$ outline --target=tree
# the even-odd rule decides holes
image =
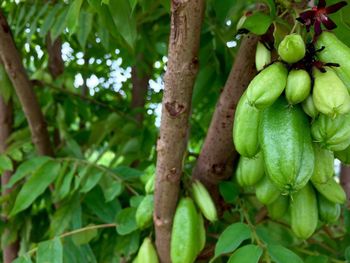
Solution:
[[[272,54],[272,63],[279,59],[278,47],[283,38],[291,32],[300,34],[307,43],[317,43],[317,22],[324,22],[329,30],[333,26],[324,21],[329,16],[339,26],[332,30],[342,42],[350,46],[349,16],[350,7],[340,3],[331,10],[323,7],[324,1],[318,1],[318,8],[304,16],[303,10],[315,5],[314,1],[251,1],[177,0],[165,1],[129,0],[19,1],[3,0],[0,6],[0,131],[1,212],[2,262],[144,262],[146,253],[155,262],[171,262],[172,237],[183,234],[189,256],[199,262],[259,262],[342,262],[349,259],[349,214],[348,205],[342,205],[340,219],[330,225],[320,221],[315,233],[304,241],[296,236],[291,229],[288,215],[278,219],[273,216],[270,206],[259,203],[253,190],[239,185],[238,174],[242,157],[232,141],[232,133],[237,106],[249,84],[261,69],[256,69],[257,44]],[[195,228],[196,243],[183,226],[174,236],[173,221],[180,202],[191,206],[192,199],[196,201],[196,206],[187,220],[182,221]],[[198,197],[207,206],[213,199],[218,213],[218,221],[203,213],[206,218],[202,224]],[[338,175],[346,193],[350,192],[347,167]],[[350,161],[336,150],[335,156],[345,163]],[[288,71],[298,65],[289,62]],[[337,1],[327,1],[328,7]],[[202,191],[196,199],[196,191]]]

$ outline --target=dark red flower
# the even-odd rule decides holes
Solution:
[[[322,24],[329,30],[331,30],[337,27],[335,23],[328,17],[329,14],[337,12],[338,10],[347,5],[347,1],[342,1],[332,5],[326,7],[326,1],[324,0],[319,0],[318,5],[311,8],[313,9],[309,10],[308,10],[301,13],[297,20],[305,25],[308,32],[310,31],[310,26],[314,26],[315,35],[317,36],[321,34],[322,30],[321,25]]]

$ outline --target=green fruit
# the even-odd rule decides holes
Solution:
[[[145,190],[146,194],[152,194],[154,192],[155,184],[155,174],[152,174],[148,180],[147,181],[145,185]]]
[[[143,242],[140,248],[136,259],[133,259],[137,262],[139,262],[141,260],[142,263],[159,263],[157,253],[154,247],[150,238],[146,237]]]
[[[282,193],[289,193],[299,190],[306,185],[313,173],[314,165],[314,154],[311,141],[309,123],[307,117],[301,109],[299,105],[289,107],[285,99],[281,97],[271,106],[263,111],[260,127],[259,137],[265,162],[265,167],[267,174]]]
[[[152,222],[154,205],[154,199],[153,195],[146,195],[141,202],[137,208],[135,217],[137,225],[140,229],[143,229],[149,226]]]
[[[288,75],[286,89],[285,91],[287,100],[290,104],[295,104],[299,103],[303,101],[307,98],[310,93],[311,87],[311,79],[307,71],[305,70],[291,70]]]
[[[192,187],[193,196],[195,201],[197,205],[200,209],[205,218],[212,222],[216,221],[217,219],[217,213],[215,205],[209,193],[205,187],[200,181],[197,180],[193,182]]]
[[[333,68],[339,77],[343,82],[347,88],[350,93],[350,47],[347,46],[341,41],[332,33],[324,31],[318,38],[316,44],[316,48],[319,49],[325,47],[321,52],[317,53],[319,58],[322,62],[329,63],[336,63],[340,65],[340,67],[335,67]]]
[[[255,184],[264,176],[264,161],[262,155],[263,154],[259,152],[256,156],[252,158],[248,158],[243,156],[240,157],[237,168],[236,172],[236,176],[238,184],[243,187],[256,185]]]
[[[318,198],[318,209],[320,220],[321,220],[326,223],[334,223],[338,220],[340,216],[341,210],[340,204],[337,204],[330,201],[325,198],[321,195],[319,193]]]
[[[7,103],[14,92],[12,84],[8,76],[3,64],[0,61],[0,93],[5,102]]]
[[[282,63],[278,62],[269,66],[260,72],[250,83],[247,89],[247,98],[250,104],[258,109],[263,109],[273,104],[276,100],[282,93],[286,85],[288,72],[285,66]]]
[[[275,201],[268,205],[267,204],[268,213],[269,217],[276,220],[282,218],[288,210],[289,204],[289,200],[288,196],[282,195],[280,195]]]
[[[320,194],[322,194],[325,198],[334,203],[341,204],[345,203],[346,199],[346,194],[341,186],[336,182],[334,178],[332,178],[326,183],[321,184],[313,182],[312,183]]]
[[[307,239],[313,234],[316,229],[318,221],[318,214],[317,201],[316,197],[315,192],[310,184],[308,184],[292,196],[292,200],[290,208],[291,210],[291,227],[296,236],[302,239]]]
[[[173,263],[193,263],[197,257],[199,248],[198,241],[198,214],[192,199],[187,197],[181,199],[176,209],[173,223],[171,239],[170,247],[171,261]]]
[[[263,204],[267,205],[272,203],[280,196],[280,192],[276,186],[273,183],[268,176],[265,176],[256,186],[256,196],[259,201]]]
[[[306,114],[310,116],[311,118],[315,119],[318,115],[319,113],[314,104],[313,100],[312,95],[309,95],[302,103],[302,108]]]
[[[340,151],[346,149],[350,144],[350,114],[340,115],[333,119],[332,118],[322,114],[320,114],[318,118],[312,123],[311,130],[312,136],[314,140],[320,144],[322,148],[326,148],[332,151]]]
[[[349,165],[350,163],[350,146],[345,149],[341,151],[335,152],[334,153],[335,157],[340,160],[343,164],[345,164]]]
[[[313,99],[315,106],[319,112],[332,117],[336,117],[337,115],[349,113],[350,111],[350,96],[343,82],[339,78],[333,70],[333,69],[329,67],[325,67],[326,71],[325,73],[320,72],[317,68],[313,70],[314,81],[313,92]]]
[[[313,175],[312,174],[311,180],[312,182],[321,183],[326,183],[333,176],[334,172],[334,156],[333,152],[326,149],[321,148],[317,143],[314,143],[313,145],[315,157],[315,163]]]
[[[206,234],[204,222],[202,215],[200,212],[197,213],[198,217],[198,227],[197,231],[198,235],[198,253],[199,253],[204,249],[206,241]]]
[[[302,59],[305,55],[306,50],[304,41],[303,40],[301,36],[297,34],[292,34],[285,36],[285,37],[279,45],[278,49],[278,53],[279,55],[282,59],[283,60],[288,63],[294,63]]]
[[[233,128],[233,139],[236,150],[243,156],[248,157],[252,157],[256,155],[259,149],[258,136],[258,129],[260,120],[261,112],[255,108],[250,105],[247,100],[246,91],[242,96],[238,104],[235,114]]]
[[[262,70],[265,66],[271,63],[271,51],[265,47],[265,45],[259,41],[257,45],[255,59],[255,63],[257,71],[258,71]]]

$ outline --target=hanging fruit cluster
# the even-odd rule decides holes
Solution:
[[[278,53],[280,60],[271,64],[271,53],[262,43],[258,44],[256,52],[256,67],[260,71],[252,81],[238,103],[234,122],[233,135],[234,145],[240,156],[236,173],[237,182],[243,187],[254,186],[257,199],[263,204],[267,206],[270,217],[274,219],[280,218],[289,212],[291,228],[297,237],[305,239],[311,236],[316,229],[319,219],[325,223],[335,222],[340,217],[340,205],[346,201],[346,195],[334,176],[334,157],[346,164],[350,164],[350,48],[343,43],[331,32],[323,32],[315,35],[313,42],[306,46],[300,34],[288,34],[278,46]]]

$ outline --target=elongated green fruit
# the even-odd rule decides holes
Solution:
[[[153,174],[148,180],[145,185],[145,190],[146,194],[152,194],[154,192],[155,182],[155,174]]]
[[[270,50],[267,49],[264,44],[259,41],[257,45],[255,59],[255,63],[257,71],[258,71],[262,70],[265,66],[271,63],[271,54]]]
[[[240,186],[244,187],[248,186],[252,186],[256,184],[264,175],[264,160],[262,155],[263,154],[259,152],[256,156],[252,158],[248,158],[243,156],[240,157],[237,168],[236,173],[237,182],[238,182]]]
[[[288,63],[294,63],[302,59],[305,55],[306,50],[304,41],[303,40],[301,36],[297,34],[290,34],[285,37],[281,42],[278,48],[278,53],[281,58]]]
[[[258,109],[263,109],[273,104],[276,100],[282,93],[286,85],[288,72],[285,66],[282,63],[278,62],[269,66],[260,72],[250,83],[247,89],[247,98],[249,103],[254,107]]]
[[[311,118],[315,119],[318,115],[319,113],[314,104],[313,100],[312,95],[309,95],[302,103],[302,108],[306,114],[310,116]]]
[[[314,81],[313,92],[313,99],[315,106],[317,110],[326,115],[333,117],[333,118],[341,114],[345,114],[350,112],[350,96],[343,82],[339,78],[333,70],[333,69],[329,67],[325,67],[326,71],[325,73],[320,72],[317,68],[313,70]]]
[[[172,230],[170,249],[172,263],[193,263],[197,257],[199,248],[198,241],[198,215],[194,203],[191,198],[186,197],[180,200],[175,213]]]
[[[345,203],[346,199],[346,194],[341,186],[336,182],[334,178],[332,178],[326,183],[321,184],[313,182],[312,183],[320,194],[322,194],[325,198],[334,203],[342,204]]]
[[[260,121],[261,112],[249,104],[247,99],[246,92],[245,92],[240,99],[235,114],[233,128],[233,139],[236,150],[243,156],[248,157],[252,157],[256,155],[259,149],[258,136],[258,129]]]
[[[194,181],[192,185],[193,195],[195,201],[197,205],[200,209],[205,218],[212,222],[216,221],[217,219],[217,213],[215,205],[209,193],[205,187],[200,181],[196,180],[197,181]]]
[[[350,146],[345,149],[341,151],[335,152],[334,153],[335,157],[340,160],[343,164],[345,164],[349,165],[350,163]]]
[[[350,114],[340,115],[333,119],[331,117],[321,114],[320,114],[318,118],[312,123],[311,130],[312,136],[314,140],[320,144],[322,148],[326,148],[332,151],[342,151],[350,145]]]
[[[139,250],[137,257],[137,262],[140,262],[140,259],[142,263],[157,263],[159,262],[157,254],[155,249],[150,238],[146,237],[143,242]]]
[[[198,253],[199,253],[204,249],[206,241],[206,234],[204,222],[202,215],[200,212],[197,213],[198,217],[198,231],[197,229],[198,237]]]
[[[314,165],[314,154],[311,141],[309,123],[307,118],[298,104],[290,108],[285,100],[282,96],[271,106],[265,110],[262,115],[262,119],[259,133],[259,137],[264,158],[266,171],[269,177],[279,189],[283,193],[291,193],[299,190],[306,185],[313,173]]]
[[[334,156],[333,152],[326,149],[321,148],[318,143],[314,143],[313,145],[315,156],[315,163],[313,175],[312,174],[311,180],[312,182],[321,183],[326,183],[333,176],[334,172]]]
[[[307,71],[305,70],[291,70],[288,75],[286,88],[285,92],[287,100],[290,104],[295,104],[299,103],[303,101],[307,98],[310,93],[311,87],[311,79]]]
[[[154,199],[153,195],[146,195],[137,208],[135,217],[137,225],[140,229],[143,229],[149,226],[152,222],[154,205]]]
[[[278,189],[269,178],[270,177],[266,176],[256,185],[256,196],[259,201],[263,204],[267,205],[272,203],[279,197],[281,192]]]
[[[318,194],[318,209],[320,220],[321,220],[326,223],[334,223],[338,220],[340,216],[341,210],[340,204],[337,204],[330,201],[324,197],[320,194]]]
[[[316,229],[318,220],[318,214],[317,201],[316,197],[315,192],[310,184],[308,184],[292,196],[291,207],[290,205],[291,213],[291,227],[296,236],[302,239],[307,239],[313,234]]]
[[[339,67],[333,67],[339,77],[343,82],[347,88],[350,93],[350,47],[347,46],[341,41],[332,33],[328,32],[323,32],[318,38],[316,45],[317,49],[325,48],[320,52],[319,51],[318,56],[321,61],[327,63],[336,63],[340,65]]]
[[[267,204],[268,213],[269,217],[276,220],[282,218],[288,210],[289,204],[289,197],[285,195],[280,195],[275,201],[268,205]]]

